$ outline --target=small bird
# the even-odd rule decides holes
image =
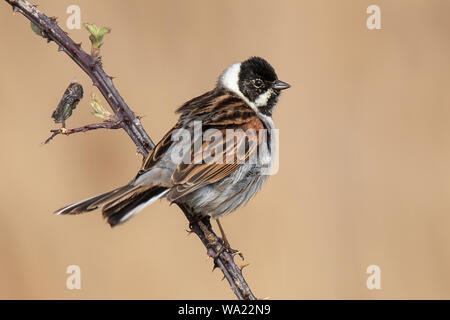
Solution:
[[[178,122],[159,142],[144,161],[136,177],[127,184],[114,190],[61,208],[55,214],[78,214],[102,208],[103,215],[112,227],[121,224],[158,199],[165,197],[168,201],[185,205],[198,217],[211,217],[216,219],[222,232],[218,218],[235,210],[249,200],[261,187],[268,176],[267,169],[271,166],[276,146],[274,140],[269,137],[274,126],[272,114],[282,90],[289,88],[289,84],[279,80],[272,66],[261,57],[252,57],[245,61],[231,65],[221,74],[214,89],[188,101],[175,111],[180,115]],[[209,151],[213,161],[206,161],[205,155]]]

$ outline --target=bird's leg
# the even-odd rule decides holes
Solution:
[[[244,259],[243,254],[237,250],[236,250],[232,248],[231,247],[226,236],[223,228],[218,218],[217,217],[216,221],[220,231],[222,240],[222,246],[219,251],[219,253],[225,250],[231,254],[234,255],[238,253],[241,258]]]

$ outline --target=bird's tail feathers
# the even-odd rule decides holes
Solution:
[[[130,184],[123,186],[108,192],[71,204],[60,209],[55,212],[55,214],[60,215],[60,214],[65,215],[70,215],[79,214],[95,210],[108,201],[118,197],[120,197],[132,191],[136,187]]]
[[[98,208],[102,207],[103,215],[107,220],[109,224],[113,227],[126,221],[136,214],[146,206],[149,205],[166,194],[170,190],[166,188],[158,186],[148,186],[144,187],[140,186],[136,186],[130,183],[106,193],[71,204],[56,211],[55,214],[60,215],[72,215],[92,211]]]
[[[103,215],[107,220],[109,224],[113,227],[126,221],[135,215],[144,208],[163,196],[170,190],[160,186],[152,186],[150,187],[141,187],[129,193],[106,204],[103,208]]]

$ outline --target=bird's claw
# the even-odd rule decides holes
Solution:
[[[234,257],[237,253],[243,261],[244,260],[244,256],[243,255],[239,250],[233,249],[230,245],[228,241],[223,241],[223,240],[219,238],[219,239],[221,243],[220,247],[217,251],[212,257],[216,261],[223,252],[227,252],[228,253],[234,258]],[[213,247],[213,245],[209,246],[212,247]]]

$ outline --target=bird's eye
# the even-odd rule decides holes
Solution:
[[[263,83],[263,81],[259,79],[255,79],[253,82],[253,85],[257,88],[258,88],[262,87]]]

